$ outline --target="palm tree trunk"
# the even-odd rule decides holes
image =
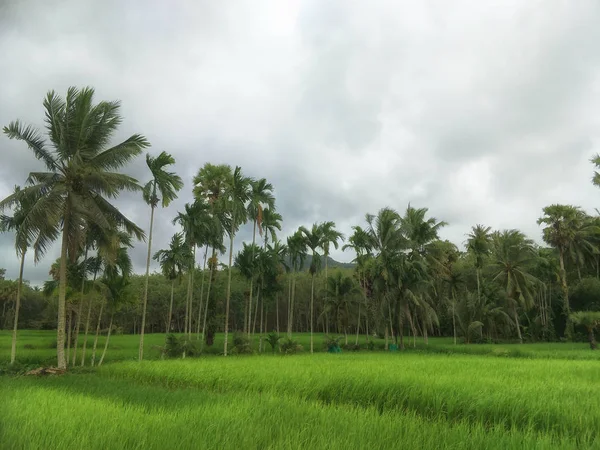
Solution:
[[[174,297],[174,289],[175,279],[172,280],[171,289],[169,311],[166,324],[166,333],[170,333],[172,316],[173,305]]]
[[[290,309],[290,339],[292,336],[294,323],[294,319],[295,297],[296,277],[295,268],[294,270],[292,280],[291,304]]]
[[[275,296],[276,306],[276,331],[278,335],[280,333],[279,318],[279,296],[277,295]]]
[[[388,325],[386,325],[385,330],[385,345],[384,347],[385,351],[388,351],[389,347],[389,340],[388,329]]]
[[[189,305],[188,308],[189,313],[187,318],[188,322],[186,325],[187,329],[187,333],[191,338],[192,330],[193,306],[193,296],[195,279],[196,259],[196,245],[193,245],[193,264],[191,274],[191,284],[190,289],[189,296],[187,300]]]
[[[559,252],[560,274],[561,282],[564,298],[564,304],[563,308],[566,319],[566,328],[565,333],[567,340],[572,341],[574,329],[573,328],[573,324],[570,317],[570,312],[569,295],[567,282],[566,277],[566,272],[564,262],[564,252],[562,248],[560,248]]]
[[[481,298],[480,281],[480,270],[478,266],[476,269],[477,288],[478,296],[478,301],[481,302]]]
[[[94,366],[97,346],[100,331],[102,315],[104,306],[104,301],[102,301],[98,317],[98,319],[95,337],[93,347],[91,361],[91,366]]]
[[[184,334],[187,334],[188,330],[187,331],[189,312],[189,298],[191,294],[192,286],[192,279],[193,267],[189,267],[191,268],[188,268],[188,283],[186,295],[184,323]]]
[[[358,315],[356,333],[356,338],[355,345],[358,345],[359,339],[360,322],[361,312],[361,305],[359,302]]]
[[[291,301],[292,285],[292,281],[291,272],[290,272],[288,280],[288,293],[287,314],[287,337],[291,339]]]
[[[146,317],[147,303],[148,292],[149,278],[149,269],[151,257],[151,247],[152,241],[153,225],[154,211],[155,207],[151,205],[151,216],[148,243],[146,269],[144,291],[144,295],[142,305],[142,316],[140,332],[139,355],[139,361],[143,361],[144,345],[144,337]],[[156,184],[154,187],[154,198],[156,191]]]
[[[88,309],[85,328],[84,340],[82,350],[81,366],[84,366],[85,362],[86,351],[87,345],[88,335],[90,322],[92,309],[92,298],[88,298]],[[97,271],[94,271],[93,284],[96,282]]]
[[[425,345],[428,345],[428,333],[427,326],[425,322],[425,319],[423,319],[423,325],[422,323],[423,333],[423,337]]]
[[[519,343],[523,343],[522,335],[521,333],[519,321],[517,312],[516,307],[515,307],[513,311],[514,315],[515,322],[517,330],[518,340],[519,338]]]
[[[227,356],[228,337],[229,317],[230,306],[231,288],[232,262],[233,254],[233,250],[234,234],[233,225],[235,222],[235,214],[232,218],[232,227],[230,237],[229,260],[228,276],[228,280],[226,298],[225,328],[224,329],[224,356]]]
[[[68,315],[67,328],[67,345],[66,360],[66,364],[68,365],[70,361],[71,344],[72,322],[72,318],[73,312],[71,307],[69,307]]]
[[[210,265],[209,274],[209,279],[207,289],[207,294],[204,313],[202,333],[202,337],[200,349],[200,352],[202,352],[206,338],[206,326],[208,309],[210,298],[210,294],[212,282],[213,274],[213,265],[208,264]],[[216,256],[216,251],[213,246],[212,252],[211,259],[213,263]]]
[[[16,348],[18,325],[19,314],[20,304],[20,300],[22,288],[24,265],[26,251],[22,249],[21,254],[21,258],[19,274],[19,278],[17,288],[17,292],[15,306],[14,323],[12,337],[11,350],[11,354],[10,365],[14,364],[16,357]]]
[[[314,298],[314,291],[315,275],[313,272],[312,276],[311,289],[310,311],[310,353],[312,354],[314,350],[313,326],[313,320]]]
[[[455,317],[456,319],[455,308],[455,299],[453,299],[452,306],[452,313],[453,331],[454,345],[457,345],[457,339],[456,324]]]
[[[259,301],[261,293],[259,288],[255,304],[254,318],[252,326],[252,335],[254,335],[256,330],[257,321],[259,309]]]
[[[248,322],[247,326],[247,330],[248,336],[250,336],[250,330],[252,310],[253,288],[253,283],[254,279],[253,272],[252,270],[252,276],[250,280],[250,288],[248,304],[247,317]],[[253,229],[252,252],[252,264],[254,264],[254,251],[256,240],[256,232],[257,222],[255,217],[253,224]]]
[[[81,288],[80,295],[80,301],[79,308],[77,314],[77,319],[75,332],[74,345],[74,350],[72,362],[72,365],[75,366],[77,357],[78,341],[79,334],[81,322],[81,318],[83,314],[84,291],[85,287],[86,276],[86,269],[88,253],[88,249],[86,244],[84,259],[84,271]]]
[[[65,357],[65,349],[64,351],[65,341],[66,313],[66,298],[67,276],[66,269],[67,265],[68,241],[68,232],[70,228],[70,199],[67,197],[65,212],[63,220],[63,231],[61,247],[61,253],[59,269],[59,289],[58,308],[57,331],[57,366],[61,369],[66,369],[67,365]]]
[[[112,326],[113,325],[114,311],[111,315],[108,331],[106,340],[104,348],[101,357],[99,361],[98,366],[101,366],[105,357],[106,352],[108,347],[111,334]]]
[[[594,328],[590,327],[588,329],[588,337],[591,350],[596,350],[597,348],[597,344],[594,332]]]
[[[259,353],[263,353],[263,331],[264,303],[264,295],[260,295],[260,304],[261,302],[260,311],[260,317],[259,336]]]

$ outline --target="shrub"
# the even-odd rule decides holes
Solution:
[[[271,345],[272,349],[272,353],[275,353],[275,351],[279,342],[280,338],[279,334],[273,331],[274,332],[269,333],[266,338],[267,342]]]
[[[298,341],[294,340],[290,338],[284,338],[280,343],[280,348],[282,353],[287,354],[296,354],[297,352],[301,352],[303,349],[302,345],[299,344]]]
[[[233,347],[233,352],[239,354],[252,354],[253,352],[251,345],[250,340],[246,334],[240,333],[236,333],[234,336],[233,343],[234,349]]]
[[[324,339],[324,346],[329,353],[341,353],[340,342],[343,338],[341,337],[334,338],[336,337],[328,336],[326,335]]]

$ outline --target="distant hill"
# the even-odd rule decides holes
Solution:
[[[348,263],[340,262],[335,260],[328,256],[328,269],[334,268],[354,269],[356,265],[353,263]],[[307,257],[305,258],[302,270],[308,270],[312,261],[312,255],[307,255]],[[323,269],[325,265],[325,261],[324,257],[321,257],[321,269]]]

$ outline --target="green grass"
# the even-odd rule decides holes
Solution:
[[[596,353],[585,349],[585,344],[453,345],[449,339],[432,339],[426,350],[421,343],[405,352],[346,352],[339,354],[264,355],[145,361],[142,365],[136,361],[138,336],[116,336],[109,349],[105,366],[90,372],[47,377],[0,377],[0,449],[60,449],[67,448],[114,449],[215,448],[224,449],[361,448],[510,449],[577,449],[600,448],[600,367]],[[19,349],[20,357],[29,362],[54,361],[53,332],[21,332],[19,345],[35,347]],[[8,358],[10,334],[0,332],[0,359]],[[164,335],[147,335],[148,348],[163,343]],[[308,335],[299,335],[299,340],[308,348]],[[150,358],[159,358],[158,351],[146,350]],[[322,336],[315,340],[321,350]],[[222,346],[220,335],[215,346]]]
[[[421,339],[417,339],[415,348],[412,344],[412,339],[408,339],[406,352],[449,353],[484,355],[498,357],[511,357],[582,360],[600,360],[600,352],[591,352],[587,343],[540,343],[512,344],[462,344],[454,345],[451,338],[429,338],[429,345],[425,345]],[[53,331],[38,331],[24,330],[19,332],[17,351],[17,361],[25,365],[51,365],[55,363],[56,355],[55,343],[57,334]],[[107,362],[136,360],[138,355],[139,335],[112,335],[105,360]],[[145,334],[145,358],[152,360],[161,359],[158,347],[164,344],[165,334]],[[11,333],[5,330],[0,332],[0,362],[8,360],[10,355]],[[207,353],[216,354],[223,353],[223,334],[217,334],[214,346],[207,348]],[[309,333],[298,333],[293,336],[304,346],[305,351],[310,348]],[[323,334],[315,334],[315,350],[323,351]],[[376,351],[382,351],[384,344],[383,339],[375,339]],[[105,336],[99,336],[98,353],[102,352],[105,340]],[[91,355],[91,349],[93,342],[93,335],[88,340],[87,360]],[[364,351],[367,351],[364,336],[360,336],[360,341]],[[253,340],[253,349],[258,350],[258,335]],[[265,342],[265,351],[270,352],[270,346]],[[82,339],[80,339],[78,352],[81,351]],[[354,344],[354,335],[348,341]]]

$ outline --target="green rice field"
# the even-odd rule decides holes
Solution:
[[[600,448],[600,363],[598,355],[581,344],[465,345],[454,346],[446,339],[433,339],[427,348],[421,343],[405,352],[369,351],[289,355],[217,356],[160,361],[158,351],[148,353],[151,360],[137,363],[137,336],[115,336],[102,367],[58,376],[1,376],[0,381],[0,449],[60,449],[69,448],[104,449],[294,449],[299,448],[364,449],[528,449],[577,449]],[[30,363],[53,360],[52,333],[23,331],[18,361]],[[0,335],[0,358],[7,360],[11,336],[5,332]],[[164,335],[148,335],[148,348],[163,343]],[[322,335],[316,339],[320,350]],[[304,344],[308,336],[298,338]]]

